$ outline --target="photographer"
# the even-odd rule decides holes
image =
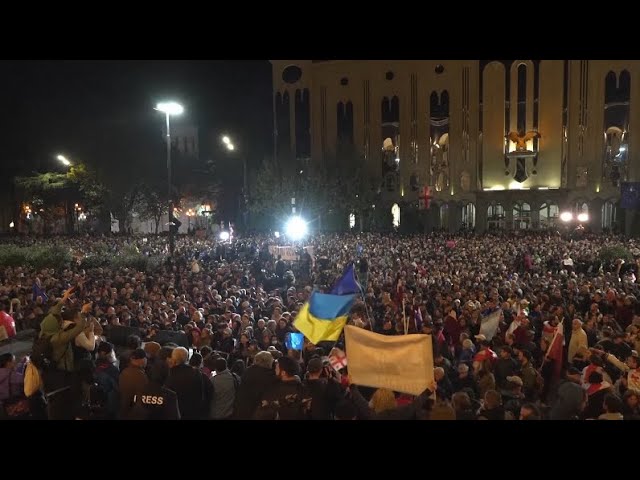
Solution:
[[[333,419],[336,406],[344,397],[344,391],[337,379],[337,375],[335,371],[328,362],[323,362],[321,358],[316,356],[311,358],[307,366],[307,371],[304,382],[304,396],[303,403],[306,407],[309,419],[316,420],[329,420]]]

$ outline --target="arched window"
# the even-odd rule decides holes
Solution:
[[[525,230],[530,228],[531,224],[531,208],[529,203],[523,202],[519,202],[513,205],[513,228],[517,230]]]
[[[602,229],[611,229],[615,226],[616,222],[617,210],[615,203],[610,200],[603,204],[602,209]]]
[[[544,203],[540,206],[539,213],[540,228],[544,229],[553,227],[556,223],[558,219],[559,215],[559,206],[555,203]]]
[[[504,229],[505,225],[505,212],[503,206],[499,203],[497,204],[489,204],[487,212],[487,226],[489,230]]]
[[[445,203],[440,206],[440,228],[443,230],[448,230],[449,220],[449,205]]]
[[[475,222],[476,212],[475,205],[470,202],[462,207],[462,223],[464,228],[469,229],[475,229]]]

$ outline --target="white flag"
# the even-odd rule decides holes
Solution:
[[[480,333],[485,336],[487,340],[491,340],[496,334],[499,326],[500,319],[503,311],[499,309],[487,316],[482,318],[481,322]]]

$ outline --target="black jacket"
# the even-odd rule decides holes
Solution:
[[[152,382],[147,385],[141,394],[134,399],[134,407],[131,409],[129,419],[134,420],[180,420],[180,412],[176,393],[156,383]]]
[[[519,369],[519,368],[514,359],[510,357],[507,359],[499,358],[495,364],[494,370],[494,374],[496,382],[496,386],[500,388],[506,387],[506,376],[514,376]]]
[[[278,381],[272,385],[262,398],[260,404],[256,410],[255,419],[299,420],[306,420],[305,408],[303,403],[304,395],[304,388],[299,379],[288,381]]]
[[[329,380],[325,378],[312,379],[304,381],[304,390],[305,400],[310,400],[310,419],[315,420],[329,420],[333,418],[333,413],[336,405],[343,397],[343,391],[341,386],[333,380]]]
[[[242,376],[240,385],[236,393],[236,418],[245,420],[252,419],[261,399],[267,391],[277,381],[273,370],[255,365],[251,365]]]
[[[209,408],[212,396],[212,384],[206,376],[199,370],[187,365],[180,365],[170,369],[169,376],[165,384],[165,387],[175,392],[177,397],[182,419],[188,420],[195,419],[204,419],[208,418]]]

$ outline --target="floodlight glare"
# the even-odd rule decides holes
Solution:
[[[586,213],[580,213],[577,217],[578,221],[583,223],[588,221],[589,219],[589,215]]]
[[[291,217],[286,226],[286,232],[287,236],[294,240],[299,240],[303,238],[307,233],[307,224],[300,216]]]
[[[573,220],[573,214],[570,212],[562,212],[560,215],[560,217],[561,221],[565,222],[569,222]]]
[[[224,231],[220,233],[220,239],[223,241],[228,241],[230,237],[230,233],[226,231]]]
[[[183,106],[176,102],[162,102],[157,104],[156,110],[160,111],[168,115],[181,115],[184,111]]]

